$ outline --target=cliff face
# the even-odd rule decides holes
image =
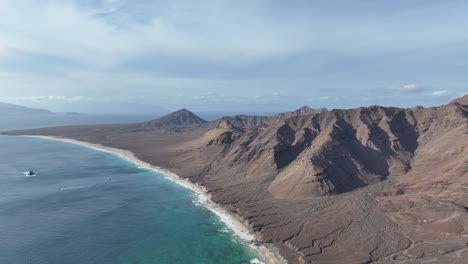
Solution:
[[[155,128],[147,129],[146,123],[121,126],[100,126],[51,128],[16,132],[11,134],[37,134],[63,136],[130,150],[142,159],[152,164],[167,167],[179,174],[205,186],[210,191],[213,200],[230,208],[244,218],[264,241],[271,242],[281,248],[281,253],[292,263],[420,263],[424,261],[439,263],[462,263],[468,256],[468,95],[443,106],[430,108],[419,107],[407,109],[374,106],[347,110],[334,110],[302,115],[304,111],[290,112],[292,116],[268,123],[257,120],[274,120],[264,117],[250,118],[248,123],[240,123],[230,118],[224,118],[209,126],[193,126],[189,129],[168,133]]]

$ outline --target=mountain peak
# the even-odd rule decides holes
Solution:
[[[158,119],[152,120],[148,123],[149,126],[154,127],[166,127],[171,128],[190,127],[202,124],[207,122],[207,121],[196,115],[192,112],[185,108],[181,109],[169,114]]]
[[[308,106],[303,106],[299,108],[293,112],[298,115],[305,115],[314,114],[326,111],[328,110],[325,108],[315,109]]]
[[[185,108],[181,108],[183,109],[180,109],[170,114],[176,114],[174,113],[181,114],[186,114],[190,113],[193,114],[191,111]]]
[[[465,95],[452,101],[450,104],[457,103],[461,105],[467,105],[468,107],[468,94],[465,94]]]
[[[299,108],[295,111],[296,113],[309,111],[313,109],[308,106],[303,106]]]
[[[317,114],[322,112],[326,112],[327,110],[326,108],[314,109],[308,106],[303,106],[298,109],[294,111],[290,112],[286,112],[282,113],[276,115],[277,118],[281,120],[284,120],[291,117],[296,116],[303,116]]]

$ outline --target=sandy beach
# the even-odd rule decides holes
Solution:
[[[127,160],[141,167],[153,170],[162,174],[168,179],[173,181],[186,188],[190,189],[195,192],[198,198],[197,202],[204,206],[217,215],[220,220],[230,229],[231,229],[238,238],[239,243],[244,243],[248,245],[257,252],[261,260],[253,263],[278,264],[285,264],[287,262],[272,245],[263,243],[257,243],[256,235],[250,230],[248,226],[244,225],[239,217],[212,201],[210,196],[204,187],[193,183],[187,180],[182,178],[168,170],[157,166],[152,165],[139,159],[130,151],[104,146],[99,144],[95,144],[71,139],[67,138],[47,136],[34,136],[36,135],[27,137],[43,138],[41,139],[56,140],[76,144],[97,150],[111,153]]]

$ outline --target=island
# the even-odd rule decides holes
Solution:
[[[0,116],[21,116],[42,115],[53,115],[54,113],[50,111],[45,109],[41,109],[31,108],[23,106],[12,104],[0,102]]]

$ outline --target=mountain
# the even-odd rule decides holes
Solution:
[[[155,120],[152,120],[146,123],[145,126],[151,128],[161,128],[166,127],[171,128],[190,127],[207,123],[207,121],[199,117],[190,111],[184,108]]]
[[[324,112],[328,112],[326,108],[314,109],[307,106],[304,106],[292,112],[286,112],[278,114],[274,116],[273,117],[270,122],[271,124],[283,121],[289,118],[296,116],[305,116],[317,114]]]
[[[163,123],[176,127],[185,122],[171,121],[187,114],[178,114],[142,124],[103,126],[86,126],[51,128],[9,132],[7,134],[55,135],[130,150],[139,158],[153,165],[168,168],[179,175],[203,186],[208,190],[213,201],[228,208],[240,216],[257,234],[260,240],[276,245],[284,257],[291,263],[464,263],[468,256],[468,98],[464,96],[444,106],[404,108],[374,106],[345,110],[334,110],[309,113],[307,108],[281,116],[274,122],[271,117],[241,118],[244,123],[232,118],[221,118],[210,128],[202,121],[176,133],[165,129]],[[156,123],[152,129],[141,129],[144,125]]]
[[[468,256],[468,127],[468,109],[466,96],[442,107],[406,109],[376,106],[345,110],[334,110],[312,115],[298,115],[268,126],[256,127],[242,131],[231,129],[214,135],[205,146],[197,147],[177,158],[174,167],[180,168],[179,173],[203,184],[210,190],[214,201],[231,206],[259,232],[265,241],[281,241],[285,247],[298,253],[301,261],[308,263],[366,263],[377,261],[386,263],[419,263],[430,259],[440,263],[462,263],[457,254]]]
[[[457,99],[453,100],[450,104],[457,104],[464,105],[468,105],[468,94],[465,95]]]
[[[221,120],[227,120],[233,125],[240,128],[252,128],[258,126],[271,125],[275,123],[283,121],[294,116],[312,115],[327,111],[325,108],[317,109],[313,109],[307,106],[303,106],[295,111],[282,113],[272,116],[260,116],[246,115],[226,116],[221,118]]]
[[[214,155],[217,159],[209,162],[210,169],[215,175],[226,169],[224,164],[229,164],[231,171],[239,166],[239,172],[255,175],[271,173],[276,174],[269,187],[270,193],[275,197],[283,199],[301,199],[348,192],[384,180],[391,175],[403,175],[410,171],[415,164],[417,155],[421,156],[426,145],[458,131],[461,139],[465,138],[467,105],[451,105],[429,109],[405,109],[374,106],[348,110],[332,110],[314,115],[296,116],[269,126],[241,131],[233,130],[225,132],[212,139],[211,143],[197,153],[196,157],[186,157],[190,159],[210,160]]]
[[[23,106],[5,103],[0,103],[0,116],[16,116],[37,115],[48,115],[53,114],[51,111],[43,109],[38,109],[25,107]]]

